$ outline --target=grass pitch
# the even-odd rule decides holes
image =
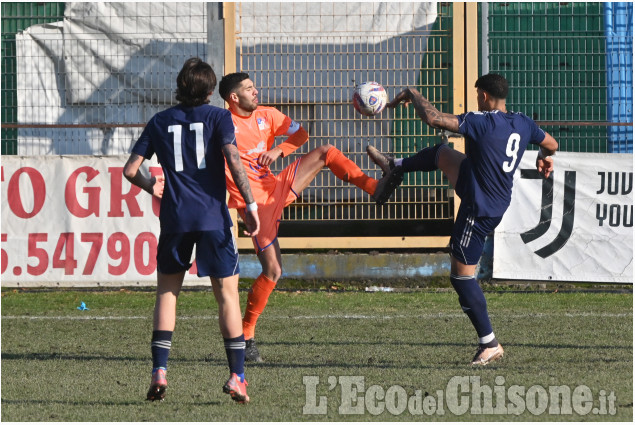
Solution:
[[[181,295],[168,372],[169,386],[165,402],[145,402],[151,367],[149,346],[154,293],[134,291],[86,292],[71,291],[41,292],[6,290],[2,292],[1,420],[8,421],[369,421],[631,421],[633,417],[633,294],[563,293],[486,293],[495,331],[506,351],[504,360],[478,370],[467,365],[475,351],[475,335],[453,292],[374,293],[352,292],[274,292],[260,321],[256,337],[265,363],[246,365],[251,404],[238,406],[220,390],[228,375],[222,339],[218,331],[215,302],[210,291],[185,291]],[[548,390],[555,386],[575,394],[574,409],[569,415],[566,403],[553,407]],[[466,398],[458,409],[450,385],[467,379],[472,384],[453,393]],[[490,413],[481,403],[489,391],[503,403]],[[76,310],[82,300],[90,310]],[[240,293],[244,307],[246,293]]]

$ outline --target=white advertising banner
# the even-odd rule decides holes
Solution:
[[[555,171],[550,179],[543,179],[535,170],[535,155],[527,152],[516,172],[511,204],[502,221],[495,231],[494,248],[493,277],[505,279],[633,283],[633,156],[629,154],[599,154],[559,152],[555,158]]]
[[[160,201],[127,181],[122,174],[128,155],[102,157],[80,156],[2,157],[1,276],[3,284],[62,283],[75,282],[80,283],[147,282],[156,281],[156,251],[160,227],[158,217]],[[143,171],[147,174],[162,174],[161,168],[155,161],[144,161]],[[186,280],[197,280],[194,266],[186,276]]]

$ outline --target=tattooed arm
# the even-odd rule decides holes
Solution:
[[[556,152],[558,148],[558,143],[549,133],[545,132],[545,137],[543,141],[539,144],[539,148],[538,155],[536,159],[536,166],[538,171],[544,178],[548,178],[554,169],[554,161],[552,157]]]
[[[387,106],[393,108],[402,102],[406,105],[412,103],[418,115],[425,123],[434,128],[444,129],[455,133],[458,132],[459,124],[458,118],[452,114],[442,113],[437,109],[424,97],[414,88],[407,88],[398,94]]]
[[[227,144],[222,147],[223,153],[225,157],[234,182],[243,198],[246,204],[255,204],[248,178],[241,160],[236,146],[232,144]],[[247,207],[245,210],[245,223],[247,227],[246,235],[251,236],[256,236],[259,230],[259,218],[257,210],[250,211]]]

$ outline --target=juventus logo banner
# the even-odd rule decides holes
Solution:
[[[629,154],[599,154],[559,152],[555,158],[555,171],[549,179],[542,178],[535,169],[535,153],[528,151],[524,156],[515,174],[511,205],[495,232],[493,278],[507,279],[633,283],[633,156]]]

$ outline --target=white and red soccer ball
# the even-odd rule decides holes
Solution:
[[[383,86],[376,82],[365,82],[356,86],[352,99],[354,108],[363,115],[368,116],[378,115],[385,107],[388,101],[387,95]]]

